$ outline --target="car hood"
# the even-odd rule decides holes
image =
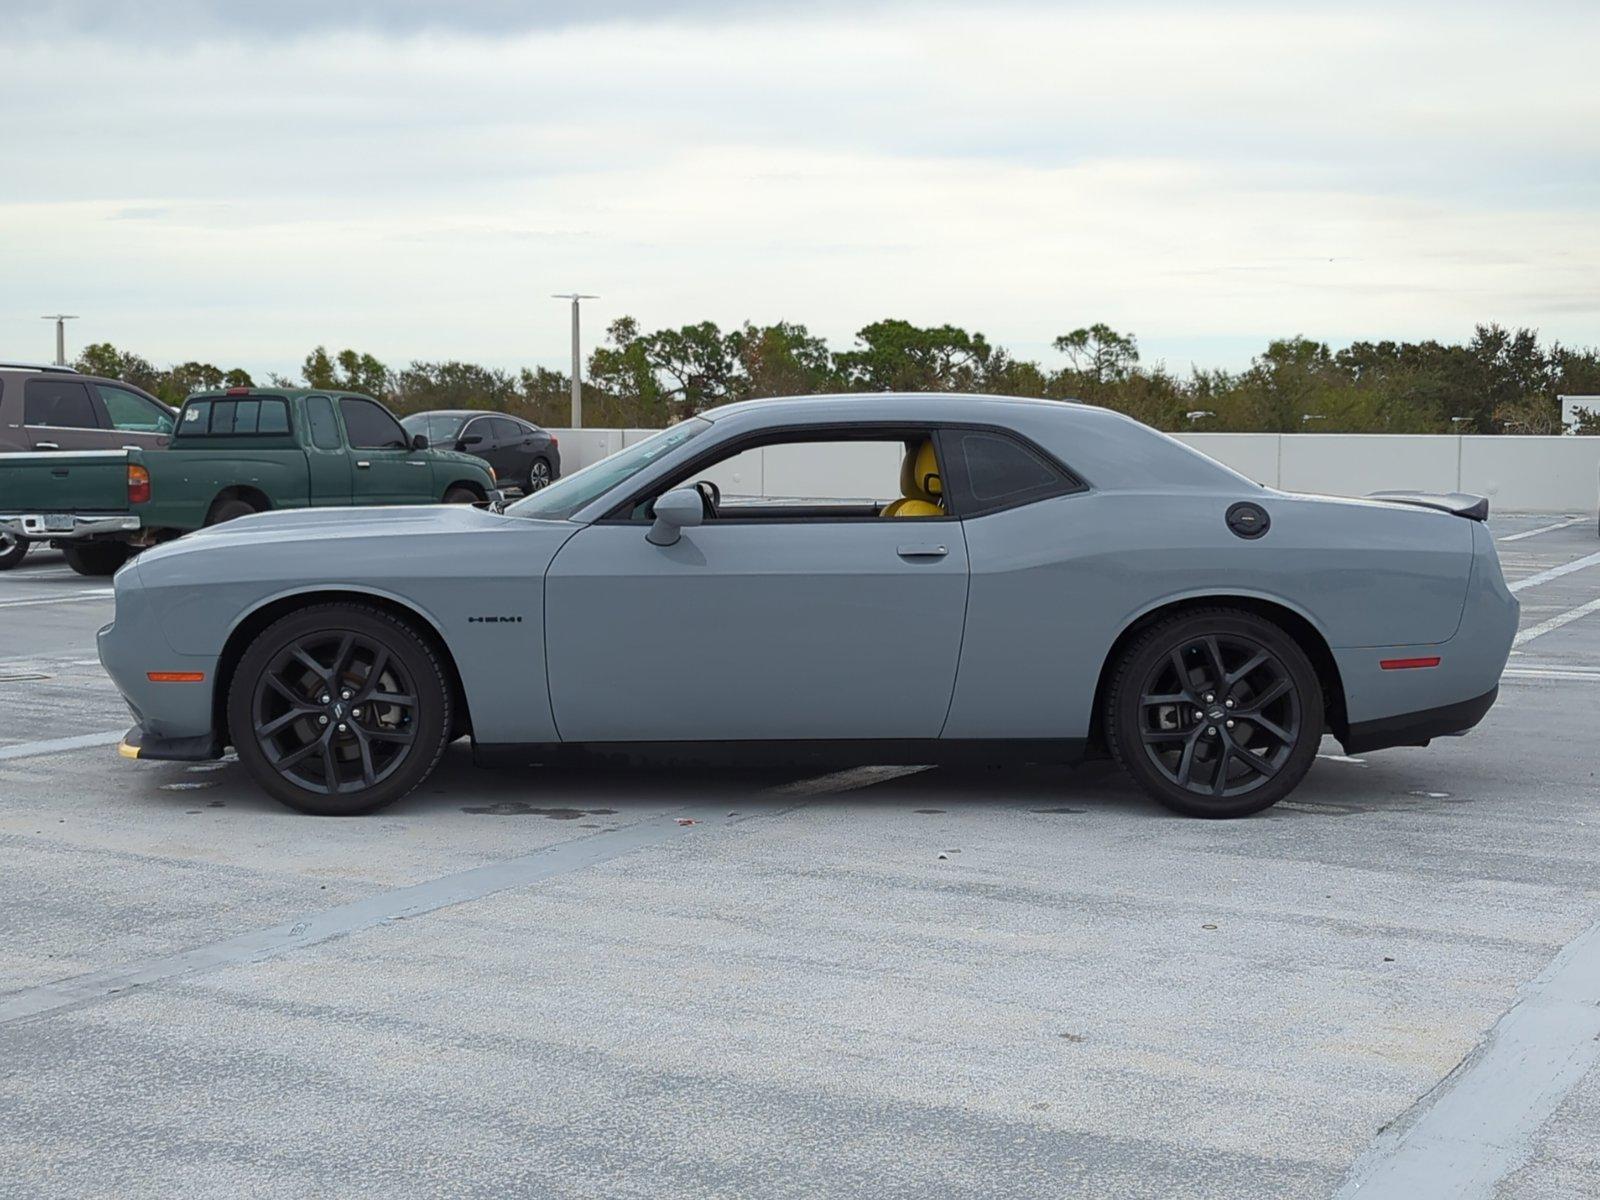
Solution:
[[[526,519],[505,516],[466,504],[432,505],[337,507],[282,510],[255,514],[201,529],[175,540],[157,546],[140,555],[141,562],[154,563],[172,557],[219,547],[290,541],[300,543],[355,538],[395,538],[494,530],[510,522],[526,523]]]

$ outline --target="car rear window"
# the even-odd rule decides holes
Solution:
[[[177,436],[281,436],[290,432],[287,402],[282,397],[247,397],[249,398],[194,400],[185,405],[177,432]]]

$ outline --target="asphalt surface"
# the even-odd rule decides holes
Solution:
[[[826,777],[677,770],[508,773],[476,771],[459,745],[427,787],[380,816],[343,821],[299,817],[257,795],[235,763],[195,766],[121,761],[109,743],[130,721],[94,659],[93,632],[111,616],[104,582],[76,577],[51,553],[0,576],[0,1196],[1078,1197],[1591,1196],[1600,1188],[1600,793],[1594,716],[1600,693],[1600,550],[1593,520],[1505,517],[1491,523],[1523,607],[1523,634],[1494,711],[1470,736],[1348,760],[1332,742],[1297,795],[1259,818],[1227,824],[1182,820],[1143,800],[1114,770],[859,770]]]

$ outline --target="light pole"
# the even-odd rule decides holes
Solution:
[[[56,325],[56,354],[55,363],[59,366],[66,366],[65,349],[64,326],[65,321],[78,318],[72,314],[43,315],[40,319],[53,320]]]
[[[553,294],[552,298],[564,299],[571,301],[571,335],[572,339],[571,392],[571,424],[574,429],[582,428],[581,359],[580,334],[580,301],[599,297],[591,294],[570,293],[566,294]]]

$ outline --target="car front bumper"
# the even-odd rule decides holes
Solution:
[[[29,541],[78,540],[106,534],[137,532],[141,527],[140,516],[127,514],[61,514],[67,521],[50,520],[56,514],[34,513],[0,514],[0,530]]]

